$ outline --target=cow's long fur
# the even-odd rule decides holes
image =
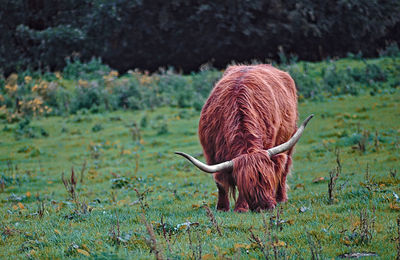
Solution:
[[[265,150],[287,141],[296,132],[297,110],[297,96],[294,82],[288,74],[269,65],[256,65],[252,66],[230,66],[213,89],[202,110],[199,125],[199,137],[208,164],[215,164],[229,160],[234,160],[234,172],[218,172],[213,175],[219,191],[217,209],[222,210],[229,210],[229,191],[234,193],[237,186],[239,194],[235,207],[235,211],[259,210],[275,208],[276,202],[286,201],[286,179],[291,163],[292,149],[284,153],[269,157]]]

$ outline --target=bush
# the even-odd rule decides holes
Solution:
[[[66,58],[66,65],[63,70],[63,76],[68,79],[72,79],[76,80],[81,79],[90,80],[94,80],[102,77],[110,73],[111,69],[107,65],[103,64],[101,58],[93,58],[88,62],[82,62],[77,58]]]
[[[28,68],[46,70],[61,70],[67,63],[69,68],[65,73],[76,79],[84,77],[88,70],[98,72],[99,61],[89,62],[94,57],[100,57],[106,63],[122,72],[135,67],[155,71],[160,67],[171,66],[182,69],[186,72],[196,70],[206,62],[212,61],[215,66],[222,68],[233,60],[240,62],[247,62],[256,57],[260,60],[270,59],[284,63],[290,63],[298,58],[302,60],[320,60],[329,57],[344,57],[350,52],[356,53],[360,51],[367,56],[377,55],[377,51],[387,42],[400,42],[399,34],[400,22],[400,2],[395,0],[387,1],[355,0],[351,1],[317,1],[313,0],[283,1],[265,1],[261,0],[241,1],[233,5],[224,1],[184,1],[180,0],[168,1],[136,1],[122,0],[82,1],[60,0],[55,5],[40,1],[5,1],[0,12],[0,30],[2,34],[0,41],[0,66],[6,74]],[[78,58],[91,64],[85,67],[78,63],[71,65]],[[383,55],[393,55],[388,51]]]
[[[298,65],[295,64],[288,67],[288,71],[294,80],[296,84],[297,89],[304,99],[305,98],[313,98],[321,92],[321,87],[319,83],[315,80],[315,78],[309,76],[305,71],[305,69],[301,70]]]
[[[163,106],[186,108],[194,108],[197,112],[201,110],[214,84],[221,77],[222,72],[209,68],[200,72],[187,75],[177,74],[172,69],[152,74],[147,72],[131,71],[120,77],[116,71],[111,70],[105,75],[95,77],[89,74],[84,77],[92,80],[80,79],[66,79],[62,73],[55,73],[51,75],[46,73],[39,77],[34,73],[35,77],[29,75],[29,71],[19,74],[13,74],[4,80],[4,86],[0,86],[0,120],[11,122],[17,122],[25,117],[74,114],[83,111],[94,113],[124,109],[139,110],[152,109]],[[316,63],[302,62],[279,66],[283,70],[288,71],[295,81],[298,91],[299,100],[306,99],[320,100],[333,95],[356,95],[363,92],[370,92],[372,96],[381,90],[397,88],[400,84],[400,59],[391,57],[372,60],[346,58],[345,60]],[[98,68],[92,65],[87,67]],[[91,71],[99,71],[95,69]]]

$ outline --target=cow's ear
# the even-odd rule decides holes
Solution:
[[[288,155],[284,153],[280,153],[282,154],[278,154],[271,157],[272,162],[273,160],[274,165],[274,169],[276,173],[282,173],[284,170],[288,160]]]

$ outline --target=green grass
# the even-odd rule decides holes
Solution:
[[[306,101],[299,104],[300,120],[313,112],[316,116],[310,123],[296,149],[292,174],[289,178],[289,202],[279,205],[279,219],[284,221],[278,227],[268,224],[274,215],[276,220],[277,212],[253,213],[215,212],[216,188],[211,176],[198,171],[182,158],[172,154],[175,149],[197,155],[202,152],[196,132],[200,113],[193,109],[161,108],[152,111],[130,112],[112,112],[101,114],[83,114],[35,119],[16,136],[19,124],[0,124],[0,175],[4,183],[0,190],[0,258],[21,257],[46,258],[85,257],[85,253],[101,258],[150,258],[155,257],[146,241],[150,237],[141,216],[154,227],[157,246],[167,258],[191,258],[200,246],[204,258],[225,257],[258,258],[264,256],[258,245],[249,239],[252,232],[271,248],[264,252],[273,258],[273,243],[281,257],[285,254],[291,258],[311,258],[310,246],[324,258],[335,258],[344,253],[353,252],[374,252],[384,259],[393,259],[397,254],[396,244],[397,230],[396,219],[399,215],[400,202],[395,200],[393,193],[400,195],[400,104],[400,89],[395,89],[388,93],[364,94],[357,96],[330,97],[324,102]],[[86,160],[83,183],[77,182],[78,203],[88,205],[87,214],[80,208],[73,214],[76,208],[61,180],[62,171],[69,178],[72,166],[78,178]],[[329,172],[336,167],[335,147],[340,149],[342,172],[337,180],[334,203],[328,201],[328,181],[313,183],[314,178],[323,177],[328,180]],[[222,233],[221,238],[202,207],[205,201],[211,207]],[[132,134],[133,123],[140,125],[143,116],[147,117],[147,127],[140,129],[141,143],[135,141]],[[160,223],[162,215],[167,232],[171,231],[169,252]],[[361,231],[360,214],[365,209],[367,216],[367,228]],[[187,229],[178,225],[189,221],[196,224],[190,227],[190,243]],[[147,191],[142,208],[135,189],[141,193]],[[366,152],[361,152],[357,147],[365,135]],[[121,239],[113,239],[112,230],[116,230],[118,221]],[[45,204],[42,218],[38,213],[39,200]],[[27,138],[25,134],[30,128],[37,138]],[[362,242],[360,235],[366,232],[370,240]],[[49,134],[48,138],[41,135],[41,127]],[[391,176],[390,170],[397,170],[397,176]],[[264,228],[263,219],[267,221],[268,232]],[[379,143],[375,146],[376,132]]]

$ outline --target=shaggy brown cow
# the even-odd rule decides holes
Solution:
[[[294,81],[288,74],[269,65],[255,65],[253,66],[230,66],[212,91],[202,110],[199,125],[199,136],[208,165],[201,162],[187,154],[180,152],[175,152],[185,157],[202,170],[214,174],[214,178],[218,188],[218,197],[217,210],[229,211],[229,192],[234,196],[236,186],[239,192],[234,211],[239,212],[245,212],[249,209],[256,211],[264,209],[273,209],[277,202],[287,201],[286,188],[286,179],[292,162],[291,158],[294,146],[300,137],[312,115],[306,119],[296,133],[297,109],[297,95]]]

